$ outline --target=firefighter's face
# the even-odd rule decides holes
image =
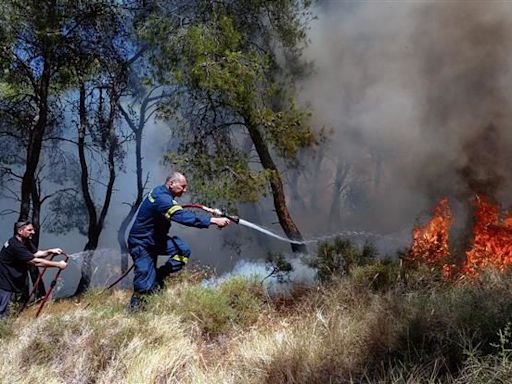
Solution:
[[[34,234],[35,234],[35,230],[32,224],[28,224],[19,228],[17,232],[20,238],[21,237],[23,239],[31,239]]]
[[[174,180],[169,183],[169,189],[173,195],[173,196],[180,197],[187,191],[187,182],[185,178],[181,179],[178,179]]]

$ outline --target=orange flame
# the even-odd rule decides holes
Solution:
[[[504,218],[500,218],[498,205],[491,203],[488,199],[476,197],[475,202],[475,213],[474,236],[470,250],[466,252],[466,261],[461,272],[465,275],[476,275],[481,270],[489,267],[504,271],[512,264],[512,215],[506,214]]]
[[[449,229],[452,223],[452,213],[448,203],[448,199],[444,198],[437,204],[433,210],[433,217],[428,223],[423,226],[418,227],[413,230],[413,242],[410,250],[407,256],[408,261],[414,263],[422,263],[431,267],[442,267],[446,259],[450,256],[449,243]]]
[[[440,268],[444,276],[448,278],[459,276],[476,276],[483,268],[495,268],[503,272],[512,265],[512,214],[507,213],[501,219],[499,205],[491,202],[487,199],[477,196],[474,201],[475,211],[475,222],[473,230],[473,238],[470,249],[465,254],[465,260],[459,268],[454,264],[450,264],[449,231],[452,221],[452,214],[448,204],[448,199],[443,197],[433,210],[433,217],[425,226],[414,228],[413,233],[413,241],[407,257],[408,262],[425,264],[431,268]]]

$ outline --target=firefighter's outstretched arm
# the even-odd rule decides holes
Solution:
[[[220,228],[222,228],[230,224],[231,222],[231,220],[229,218],[225,217],[213,217],[210,219],[210,223],[216,225]]]

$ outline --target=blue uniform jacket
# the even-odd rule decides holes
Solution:
[[[151,190],[140,206],[138,213],[130,231],[128,239],[128,244],[130,248],[137,246],[142,246],[146,248],[154,246],[165,246],[167,239],[167,235],[171,225],[171,220],[187,226],[202,228],[208,228],[210,224],[210,220],[209,216],[199,215],[183,209],[174,199],[174,197],[165,185],[161,185]]]

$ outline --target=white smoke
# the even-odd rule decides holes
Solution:
[[[236,263],[232,271],[204,281],[202,285],[209,286],[217,286],[232,278],[241,277],[250,280],[258,281],[265,285],[267,290],[270,294],[287,292],[294,284],[310,284],[315,281],[316,271],[307,265],[297,255],[287,256],[287,261],[291,264],[292,270],[288,273],[283,281],[278,278],[276,274],[272,274],[272,267],[267,263],[261,260],[257,261],[241,260]]]

